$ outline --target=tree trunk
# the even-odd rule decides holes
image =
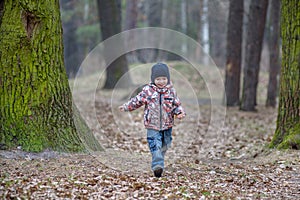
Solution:
[[[256,93],[258,82],[259,69],[261,54],[263,38],[267,9],[268,4],[268,0],[261,0],[259,1],[251,1],[249,14],[249,18],[247,30],[247,37],[245,53],[244,79],[243,82],[243,89],[241,105],[240,109],[246,111],[255,111],[256,101]]]
[[[180,19],[181,23],[181,32],[186,35],[187,33],[187,4],[186,0],[181,0],[181,21]],[[181,50],[183,54],[186,54],[187,49],[187,45],[185,41],[183,41],[181,46]]]
[[[197,45],[196,52],[195,50],[196,59],[203,59],[201,58],[201,54],[202,48],[204,48],[203,29],[203,22],[204,8],[203,10],[204,4],[204,0],[200,0],[199,2],[199,6],[196,13],[198,17],[197,17],[193,20],[198,21],[197,36],[197,42],[201,45]]]
[[[218,67],[224,67],[225,62],[226,58],[226,25],[227,23],[226,18],[226,14],[222,8],[221,6],[222,2],[218,1],[213,1],[209,0],[208,3],[208,9],[209,31],[209,51],[210,55]]]
[[[243,0],[230,0],[230,7],[227,34],[227,50],[226,73],[225,80],[226,102],[227,106],[235,106],[239,105],[240,95],[240,78],[241,72],[242,50],[242,42],[243,20]]]
[[[0,0],[0,27],[1,25],[2,20],[4,5],[4,0]]]
[[[78,116],[74,116],[70,90],[63,61],[62,29],[60,17],[59,2],[58,0],[49,1],[5,0],[1,20],[0,33],[0,125],[0,130],[1,134],[0,141],[1,148],[14,148],[20,145],[24,151],[41,151],[45,149],[51,149],[61,151],[81,151],[86,148],[81,137],[87,137],[88,130],[84,123],[79,124],[84,132],[82,136],[76,129],[75,123],[82,123]],[[94,142],[96,149],[101,147]]]
[[[80,63],[82,57],[79,52],[79,48],[77,42],[76,34],[76,30],[78,26],[77,21],[78,23],[78,17],[74,14],[73,13],[69,20],[64,23],[63,24],[64,32],[63,30],[64,46],[64,58],[67,74],[69,78],[74,78],[80,66],[81,62]],[[61,0],[61,5],[63,9],[67,12],[71,12],[75,9],[74,4],[75,6],[75,0]]]
[[[145,11],[147,18],[147,25],[150,27],[161,27],[162,16],[163,4],[162,0],[155,0],[150,1],[145,1],[144,3],[145,7]],[[139,49],[141,50],[137,50],[138,58],[140,62],[144,63],[153,62],[157,62],[157,60],[159,53],[160,53],[158,49]],[[150,34],[152,33],[146,32],[146,34]]]
[[[300,1],[296,0],[281,0],[281,26],[282,48],[282,60],[280,84],[280,89],[279,104],[276,129],[275,134],[271,143],[271,147],[299,149],[300,149],[300,43],[299,39],[300,25]]]
[[[121,0],[98,0],[97,2],[98,4],[99,16],[101,28],[102,39],[103,41],[112,36],[121,32]],[[128,70],[128,65],[126,55],[122,55],[115,60],[111,63],[107,63],[106,74],[106,79],[104,87],[106,89],[113,89],[119,80]],[[111,47],[105,46],[105,53],[109,54]],[[128,78],[127,83],[121,84],[122,86],[127,87],[131,82]],[[124,44],[120,41],[119,48],[123,48]]]
[[[126,3],[126,11],[125,30],[128,30],[136,28],[138,14],[137,5],[137,0],[127,0]]]
[[[136,28],[138,16],[138,10],[137,5],[138,1],[136,0],[126,0],[126,6],[125,25],[125,30],[128,30]],[[127,53],[127,61],[130,63],[136,63],[137,59],[136,57],[136,53],[135,51],[133,52]],[[134,40],[133,35],[130,35],[127,41],[125,41],[125,47],[131,48],[134,44]]]
[[[270,16],[269,45],[268,43],[270,54],[270,59],[269,57],[270,62],[269,71],[269,79],[267,95],[266,106],[276,107],[276,101],[278,86],[278,80],[277,80],[280,67],[280,63],[279,56],[280,56],[279,49],[279,40],[280,36],[279,35],[280,29],[279,25],[280,19],[280,1],[276,0],[271,0],[270,7],[271,5],[270,12]]]

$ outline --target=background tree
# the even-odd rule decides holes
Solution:
[[[227,33],[227,51],[226,65],[225,84],[226,98],[227,106],[235,106],[239,105],[240,97],[240,81],[242,54],[242,43],[243,21],[243,10],[244,5],[243,0],[230,0],[230,6]]]
[[[3,11],[0,17],[0,53],[0,130],[1,134],[0,139],[1,148],[11,148],[19,146],[28,151],[40,151],[44,149],[50,149],[62,151],[81,151],[85,149],[84,139],[91,139],[90,148],[97,149],[101,148],[89,131],[87,127],[81,120],[79,115],[74,116],[75,112],[72,107],[72,103],[70,90],[63,61],[62,29],[60,17],[59,0],[47,1],[6,0],[2,1]],[[75,122],[82,128],[76,130]]]
[[[99,18],[97,14],[98,10],[96,1],[85,0],[81,1],[71,0],[60,0],[61,4],[61,16],[63,28],[64,52],[65,65],[69,79],[73,79],[76,74],[82,62],[87,55],[101,40],[99,25]],[[80,73],[84,71],[82,67]],[[85,72],[86,73],[92,73],[90,72]]]
[[[125,26],[124,30],[128,30],[133,29],[137,27],[138,10],[137,6],[138,2],[137,0],[126,0],[126,5],[125,22]],[[127,61],[132,62],[136,62],[136,52],[131,52],[127,54]],[[126,47],[130,47],[133,45],[134,41],[134,40],[133,36],[129,36],[128,41],[125,41],[125,45]]]
[[[63,33],[64,43],[64,61],[67,72],[68,77],[70,78],[74,78],[75,77],[80,65],[81,57],[77,40],[76,32],[78,25],[78,15],[75,8],[76,4],[75,0],[60,0],[62,9],[64,9],[66,14],[68,14],[68,19],[72,18],[72,20],[67,20],[63,21],[63,25],[64,29]]]
[[[112,36],[121,32],[121,0],[98,0],[98,10],[101,28],[101,33],[103,41]],[[111,89],[115,86],[118,81],[128,70],[128,66],[127,62],[126,55],[121,56],[111,63],[107,63],[108,67],[106,69],[106,79],[104,87],[106,89]],[[129,79],[128,82],[121,85],[125,87],[131,83]],[[110,53],[109,47],[105,46],[105,52]],[[125,44],[119,44],[121,48]]]
[[[224,67],[226,54],[226,33],[227,25],[226,27],[227,21],[227,9],[224,9],[225,6],[224,1],[208,1],[208,12],[209,34],[209,53],[212,58],[216,64],[216,65],[220,67]]]
[[[282,48],[282,63],[281,68],[280,91],[276,131],[271,144],[271,147],[286,148],[300,149],[300,43],[299,39],[300,27],[300,2],[296,0],[281,0],[281,26]]]
[[[269,73],[269,79],[267,95],[266,106],[276,107],[276,102],[278,86],[278,79],[277,81],[279,71],[280,69],[280,54],[279,49],[280,41],[279,43],[280,35],[279,37],[280,31],[280,1],[276,0],[272,0],[270,1],[269,18],[270,23],[269,32],[268,30],[269,35],[268,44],[270,53],[269,62],[270,60]]]
[[[247,29],[247,33],[245,55],[244,74],[243,85],[243,89],[242,96],[241,105],[240,109],[246,111],[255,111],[256,101],[256,95],[260,65],[261,54],[265,23],[268,4],[268,0],[263,0],[259,1],[251,1],[250,6],[249,17]]]
[[[143,6],[143,12],[146,18],[145,23],[147,27],[161,27],[162,18],[162,14],[163,4],[162,0],[157,0],[153,1],[144,1]],[[143,63],[152,62],[156,62],[158,57],[159,51],[158,49],[139,49],[141,50],[137,50],[138,58],[139,61]],[[152,34],[147,32],[146,32],[145,34]],[[148,38],[147,35],[146,38]]]

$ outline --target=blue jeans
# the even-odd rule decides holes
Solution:
[[[159,131],[151,129],[147,129],[147,139],[150,151],[152,155],[152,162],[151,166],[152,170],[157,170],[155,169],[160,168],[164,169],[164,157],[167,150],[170,146],[172,141],[172,128],[169,129],[161,131]]]

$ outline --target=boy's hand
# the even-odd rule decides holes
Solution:
[[[123,106],[119,106],[119,110],[122,112],[126,111],[125,110],[124,106],[122,105]]]
[[[176,116],[178,119],[183,119],[185,116],[185,114],[183,113],[181,113]]]

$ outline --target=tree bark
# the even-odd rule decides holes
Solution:
[[[126,6],[125,25],[125,30],[128,30],[136,28],[138,16],[138,10],[137,6],[138,2],[137,0],[126,0]],[[127,61],[130,63],[136,63],[137,60],[135,51],[132,52],[128,53],[127,54]],[[130,35],[127,41],[125,41],[125,47],[131,48],[134,44],[134,40],[133,35]]]
[[[51,149],[61,151],[82,151],[86,148],[81,137],[87,137],[90,133],[83,122],[81,125],[83,132],[79,132],[76,128],[75,123],[80,123],[83,121],[74,118],[71,95],[63,60],[62,29],[60,17],[59,2],[58,0],[49,1],[5,0],[4,3],[0,29],[0,128],[0,143],[2,148],[14,148],[20,145],[24,151],[41,151],[45,149]],[[101,148],[98,143],[94,142],[96,148]]]
[[[146,17],[147,15],[147,25],[150,27],[161,27],[162,21],[163,4],[162,0],[152,0],[150,1],[146,1],[144,2]],[[141,50],[137,50],[138,60],[143,63],[153,62],[157,62],[157,59],[160,52],[158,49],[139,49]],[[152,34],[147,32],[146,34]]]
[[[270,7],[271,5],[270,12],[270,19],[269,42],[268,46],[269,46],[270,55],[269,60],[270,60],[269,73],[269,78],[267,95],[266,106],[274,107],[276,106],[276,102],[278,86],[278,75],[280,68],[280,58],[279,60],[280,54],[279,50],[280,26],[279,28],[280,20],[280,1],[276,0],[271,0]]]
[[[112,36],[121,32],[121,0],[97,0],[98,5],[99,17],[100,21],[102,38],[103,41],[108,38]],[[119,80],[128,70],[128,65],[126,55],[122,55],[115,60],[111,63],[107,63],[106,74],[106,79],[105,84],[103,88],[108,89],[113,89]],[[132,82],[128,79],[126,83],[120,85],[127,87]],[[109,54],[110,47],[105,47],[105,52]],[[119,43],[120,48],[124,48],[124,44]]]
[[[224,67],[226,58],[226,25],[227,23],[226,18],[226,14],[222,8],[221,5],[222,1],[213,1],[209,0],[208,3],[208,10],[209,32],[209,51],[210,55],[218,67]]]
[[[251,1],[249,14],[249,18],[247,30],[247,36],[245,54],[245,62],[244,71],[243,88],[241,105],[240,109],[246,111],[255,111],[256,101],[256,94],[258,82],[259,69],[261,54],[263,38],[267,9],[268,4],[268,0],[261,0],[259,1]]]
[[[64,46],[64,58],[67,74],[69,78],[74,78],[79,68],[81,63],[82,57],[79,52],[79,49],[76,35],[76,31],[78,27],[78,17],[76,13],[71,16],[69,20],[64,23],[63,24],[64,32],[63,30]],[[75,6],[75,0],[61,0],[61,5],[63,9],[67,12],[71,12],[75,9],[74,4]]]
[[[271,143],[271,147],[276,147],[282,149],[292,148],[293,149],[300,149],[300,44],[299,40],[300,24],[300,2],[297,0],[281,0],[281,26],[282,48],[282,61],[280,83],[279,108],[278,107],[277,126],[273,139]]]
[[[227,34],[227,54],[225,82],[226,102],[227,106],[235,106],[239,105],[240,99],[240,78],[241,72],[242,50],[242,42],[243,20],[243,0],[230,0],[230,7]]]
[[[4,5],[4,0],[0,0],[0,27],[1,25],[2,20]]]
[[[125,30],[128,30],[136,28],[138,14],[137,5],[137,0],[126,0],[126,11]]]

